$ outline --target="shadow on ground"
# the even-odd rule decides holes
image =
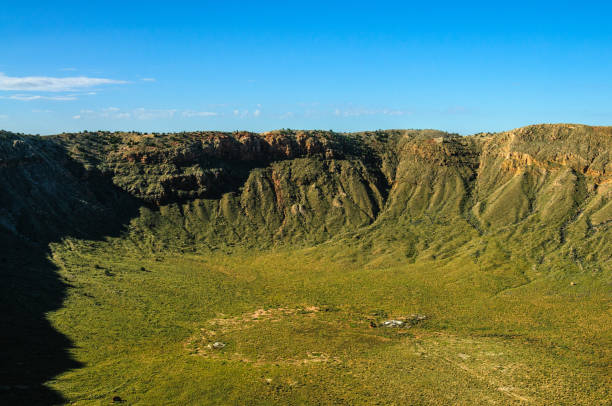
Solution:
[[[63,397],[43,384],[60,373],[82,366],[71,357],[68,350],[73,346],[69,339],[54,329],[46,318],[46,314],[61,307],[67,287],[58,277],[54,265],[46,259],[46,253],[42,249],[2,232],[0,239],[2,250],[0,277],[2,281],[0,301],[2,330],[0,337],[0,345],[2,349],[0,353],[0,399],[4,399],[1,403],[7,405],[49,405],[65,403]]]
[[[113,185],[110,179],[95,171],[86,171],[81,165],[70,159],[63,149],[43,139],[26,139],[12,136],[0,139],[0,245],[0,405],[53,405],[67,403],[63,396],[44,384],[66,371],[84,366],[71,357],[70,351],[75,345],[64,335],[53,327],[47,318],[47,314],[61,308],[69,285],[59,277],[57,268],[49,259],[49,243],[71,236],[80,238],[97,239],[120,234],[130,219],[137,215],[141,203]],[[18,152],[11,155],[11,143]]]

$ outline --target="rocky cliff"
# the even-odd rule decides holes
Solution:
[[[509,255],[528,255],[530,261],[541,261],[542,256],[554,251],[581,261],[579,266],[610,264],[612,211],[612,128],[575,125],[536,125],[496,134],[479,134],[465,137],[434,131],[395,130],[347,134],[319,131],[279,131],[261,134],[205,132],[154,134],[96,132],[39,137],[3,133],[0,138],[1,225],[5,231],[31,239],[49,241],[49,236],[103,234],[105,226],[155,249],[241,244],[247,246],[269,246],[275,244],[313,244],[348,235],[366,248],[384,245],[405,249],[408,257],[452,255],[461,247],[497,239],[507,242]]]

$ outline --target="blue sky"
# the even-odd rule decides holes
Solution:
[[[6,1],[0,9],[0,128],[21,132],[47,134],[65,131],[100,130],[178,131],[204,129],[265,131],[280,128],[328,129],[347,131],[398,128],[434,128],[466,134],[482,131],[499,131],[541,122],[571,122],[612,126],[612,5],[608,2],[457,2],[351,2],[123,1],[53,1]]]

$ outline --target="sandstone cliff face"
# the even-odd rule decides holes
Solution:
[[[137,239],[145,237],[172,245],[235,243],[266,246],[275,243],[316,243],[347,233],[357,233],[367,240],[389,241],[410,246],[409,252],[450,250],[476,237],[501,235],[518,240],[538,241],[542,250],[562,247],[587,252],[610,243],[610,225],[612,221],[612,128],[571,125],[537,125],[500,133],[464,137],[433,131],[384,131],[350,134],[315,131],[281,131],[262,134],[209,132],[169,134],[101,133],[67,134],[44,138],[3,134],[0,138],[0,181],[3,187],[1,225],[15,233],[35,235],[41,230],[70,229],[85,230],[94,219],[106,217],[114,222],[128,200],[140,206],[140,214],[132,214],[127,230]],[[610,261],[610,254],[598,248],[598,261]]]
[[[302,157],[321,157],[327,159],[341,157],[342,149],[329,134],[300,132],[289,136],[278,133],[261,134],[245,133],[228,134],[207,132],[164,135],[115,134],[103,133],[58,136],[54,140],[66,147],[74,158],[83,162],[86,166],[95,167],[112,177],[115,184],[137,197],[149,203],[157,205],[200,198],[215,198],[242,185],[252,169],[265,166],[275,161],[290,160]]]
[[[515,223],[535,214],[546,224],[553,225],[568,221],[580,214],[587,218],[591,211],[583,212],[594,201],[606,201],[606,184],[610,181],[612,172],[612,148],[610,128],[572,125],[543,125],[527,127],[496,135],[484,141],[477,185],[477,204],[473,211],[486,224],[506,225]]]

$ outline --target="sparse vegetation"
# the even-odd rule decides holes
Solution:
[[[101,404],[367,404],[504,404],[589,405],[609,403],[612,398],[612,217],[612,128],[543,124],[501,133],[461,137],[434,131],[382,131],[354,134],[284,130],[263,134],[184,133],[180,134],[97,133],[63,134],[49,139],[0,133],[0,181],[3,187],[0,233],[5,317],[11,327],[1,384],[9,402],[37,399],[42,403]],[[37,332],[54,338],[46,348],[35,339]],[[49,348],[48,359],[34,350]],[[387,329],[384,322],[399,321]]]

